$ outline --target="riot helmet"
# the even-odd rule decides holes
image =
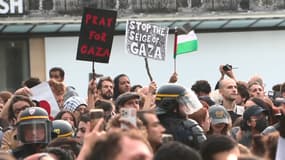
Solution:
[[[24,144],[47,144],[50,142],[51,138],[51,123],[49,119],[48,114],[45,110],[39,107],[29,107],[20,113],[19,120],[17,124],[18,137],[20,141]]]
[[[175,84],[165,84],[158,89],[156,96],[156,112],[158,115],[163,114],[170,113],[174,112],[175,109],[178,109],[179,105],[181,105],[181,104],[185,106],[185,113],[187,114],[191,114],[202,108],[202,105],[193,91],[187,91],[183,86]]]
[[[64,120],[54,120],[52,123],[52,138],[65,137],[72,137],[74,135],[74,131],[71,125],[71,124]]]

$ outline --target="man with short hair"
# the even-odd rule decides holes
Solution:
[[[139,111],[137,114],[138,117],[143,123],[146,128],[148,137],[148,141],[149,141],[154,152],[156,152],[158,148],[159,148],[162,143],[162,136],[165,131],[165,129],[160,123],[159,119],[158,119],[154,110],[145,110],[143,111]]]
[[[55,79],[56,81],[63,82],[64,80],[65,73],[63,69],[59,67],[54,67],[50,69],[49,72],[49,78],[51,79]]]
[[[244,107],[242,106],[236,105],[235,101],[238,95],[237,84],[235,80],[233,79],[224,79],[219,82],[219,92],[222,96],[223,97],[222,104],[224,106],[231,116],[232,122],[234,124],[237,118],[241,116],[243,116],[242,115],[244,111]]]
[[[98,83],[97,86],[98,97],[99,99],[112,100],[113,96],[113,91],[114,93],[113,86],[113,79],[112,81],[111,77],[104,77],[100,78]]]
[[[265,97],[265,94],[264,89],[262,85],[256,81],[257,82],[252,82],[248,84],[248,89],[250,96],[250,97],[263,98]]]
[[[200,152],[204,160],[237,160],[240,153],[238,146],[238,143],[231,138],[227,136],[223,135],[211,135],[213,136],[209,136],[208,138],[201,146]]]
[[[91,139],[87,142],[90,144],[84,143],[84,144],[77,159],[80,160],[94,160],[92,159],[101,160],[137,160],[135,159],[144,160],[152,160],[153,155],[147,141],[143,135],[140,131],[135,129],[124,131],[120,130],[112,132],[105,134],[100,134],[100,132],[96,132],[97,125],[88,137]],[[89,142],[94,141],[94,137],[95,139],[95,143]]]
[[[186,145],[177,141],[173,141],[173,142],[166,143],[161,146],[157,152],[154,157],[154,160],[202,160],[201,156],[200,156],[199,152],[190,147],[189,147]]]
[[[196,83],[191,86],[191,90],[193,90],[198,97],[201,96],[209,96],[209,95],[211,91],[211,87],[208,81],[206,80],[199,80],[195,82]]]
[[[49,77],[50,79],[54,79],[55,81],[63,83],[64,82],[65,74],[64,70],[62,68],[58,67],[54,67],[49,70]],[[66,101],[69,97],[74,96],[78,96],[78,93],[76,92],[74,87],[72,86],[65,86],[65,93],[63,97],[63,101]]]
[[[195,82],[196,83],[192,85],[191,90],[193,90],[200,100],[203,100],[210,106],[214,105],[216,103],[211,99],[210,95],[209,97],[211,91],[211,87],[208,81],[206,80],[199,80]]]

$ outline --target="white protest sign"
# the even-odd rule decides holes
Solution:
[[[126,38],[125,36],[126,46],[127,52],[134,55],[140,56],[157,60],[165,60],[165,55],[167,46],[167,40],[169,28],[167,27],[162,27],[155,25],[137,21],[133,20],[128,20],[126,27]]]
[[[48,102],[50,104],[51,108],[51,114],[54,118],[59,111],[59,107],[56,100],[48,83],[47,82],[43,82],[31,88],[32,96],[31,98],[34,100],[40,101],[44,100]]]

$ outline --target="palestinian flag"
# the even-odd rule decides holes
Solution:
[[[176,55],[178,55],[195,51],[198,49],[198,44],[197,37],[194,31],[193,30],[189,32],[190,33],[178,35],[176,36],[175,34],[175,39],[176,43],[175,48],[176,46],[176,53],[174,57],[176,57]]]

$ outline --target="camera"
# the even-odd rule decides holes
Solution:
[[[229,71],[232,70],[232,65],[228,64],[227,64],[223,66],[223,70],[225,71]]]

